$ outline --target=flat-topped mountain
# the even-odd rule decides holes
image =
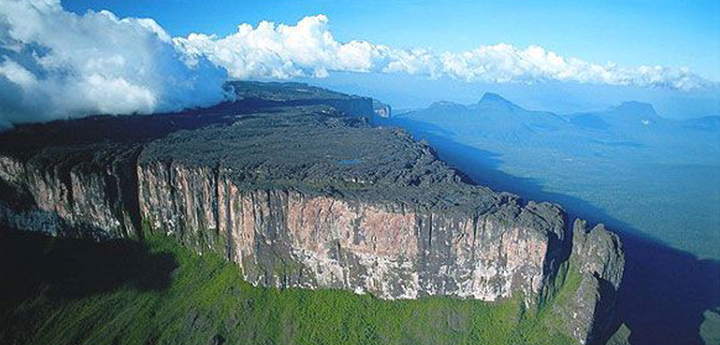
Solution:
[[[522,201],[519,197],[473,184],[464,175],[441,162],[430,147],[398,129],[371,127],[367,118],[373,115],[372,100],[296,84],[232,83],[238,100],[183,113],[122,117],[99,117],[20,127],[0,135],[0,223],[7,227],[62,236],[100,238],[166,236],[200,253],[216,252],[240,267],[244,279],[255,285],[282,288],[340,288],[385,299],[412,299],[438,295],[494,301],[518,299],[531,310],[547,310],[547,326],[581,344],[605,338],[615,295],[623,274],[624,258],[619,238],[601,225],[588,230],[584,221],[572,222],[558,205]]]
[[[556,114],[551,112],[526,109],[494,93],[485,93],[477,103],[465,105],[446,101],[435,102],[427,108],[399,114],[388,122],[397,123],[407,121],[420,122],[436,125],[438,129],[444,130],[459,138],[464,138],[472,142],[480,140],[486,141],[483,146],[489,149],[497,145],[513,145],[519,147],[534,147],[543,146],[562,150],[580,148],[587,150],[601,150],[604,145],[619,145],[639,147],[646,146],[665,147],[671,151],[681,146],[686,151],[696,152],[698,148],[690,147],[687,138],[694,137],[696,141],[710,143],[710,149],[717,151],[717,140],[720,135],[717,116],[710,116],[698,119],[680,120],[667,119],[658,115],[651,104],[639,102],[624,102],[607,110],[568,114]]]

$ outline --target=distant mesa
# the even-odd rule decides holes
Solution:
[[[632,101],[628,102],[623,102],[618,106],[611,108],[607,114],[612,117],[613,116],[632,119],[633,120],[639,120],[641,124],[648,125],[656,122],[661,119],[651,104],[641,102]]]
[[[462,104],[452,102],[448,101],[438,101],[431,104],[428,108],[419,110],[419,112],[428,112],[434,114],[445,117],[449,115],[453,115],[456,116],[462,114],[467,114],[468,110],[468,107]]]
[[[432,103],[427,109],[430,110],[441,110],[446,111],[450,110],[459,111],[475,110],[480,108],[487,109],[493,109],[498,110],[503,109],[513,111],[522,110],[521,107],[504,98],[498,94],[490,92],[486,92],[478,102],[470,105],[466,105],[444,100]]]
[[[465,106],[461,104],[442,100],[444,101],[437,101],[432,103],[429,107],[430,108],[449,108],[460,107],[464,108]]]
[[[627,101],[621,103],[621,104],[612,108],[612,111],[617,112],[631,112],[639,114],[657,116],[657,114],[654,108],[651,104],[642,102],[634,101]]]
[[[433,122],[446,126],[453,126],[455,132],[476,136],[481,135],[505,142],[527,141],[530,135],[553,132],[557,136],[559,130],[566,131],[564,135],[575,138],[581,134],[590,136],[599,135],[632,136],[679,130],[693,130],[705,132],[713,132],[720,131],[720,115],[686,120],[667,119],[660,116],[651,104],[637,101],[627,101],[602,110],[564,114],[558,114],[548,111],[528,110],[493,92],[486,92],[476,104],[460,104],[448,101],[439,101],[431,104],[428,108],[415,110],[401,115],[401,117],[410,118],[416,121]]]
[[[375,115],[384,118],[388,118],[392,115],[392,111],[391,106],[375,99],[372,100],[373,110],[375,114]]]

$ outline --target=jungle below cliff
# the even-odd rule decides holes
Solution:
[[[496,303],[439,297],[416,300],[387,301],[342,290],[279,289],[255,287],[243,280],[238,267],[215,254],[199,255],[162,237],[154,237],[142,243],[128,240],[115,240],[101,243],[85,240],[59,239],[32,234],[4,233],[0,238],[0,274],[2,294],[0,301],[0,338],[4,344],[509,344],[575,344],[573,340],[547,327],[548,312],[525,310],[519,298]],[[567,282],[566,291],[579,281]]]

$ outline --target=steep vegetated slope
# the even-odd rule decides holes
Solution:
[[[96,243],[86,240],[57,239],[33,234],[3,233],[0,237],[0,279],[3,293],[0,297],[0,339],[3,344],[308,344],[516,344],[551,345],[576,343],[572,338],[548,326],[547,316],[527,311],[518,297],[495,302],[434,296],[426,298],[389,301],[341,290],[278,289],[254,287],[242,279],[240,268],[214,253],[199,255],[162,237],[148,237],[141,243],[128,240],[113,240]]]
[[[524,202],[518,197],[471,184],[463,175],[443,164],[427,144],[415,141],[402,130],[370,127],[367,118],[373,115],[372,100],[296,84],[235,83],[238,100],[187,113],[118,118],[106,117],[22,127],[0,136],[0,222],[10,228],[72,237],[153,239],[170,238],[197,253],[223,257],[233,263],[233,278],[256,286],[291,289],[288,296],[312,296],[295,288],[347,290],[389,300],[444,296],[481,300],[478,309],[519,308],[552,334],[562,334],[579,343],[603,341],[609,330],[614,296],[623,275],[623,254],[619,238],[599,225],[589,230],[583,221],[571,222],[556,204]],[[412,306],[414,302],[385,302],[341,295],[376,312],[386,306]],[[457,300],[441,299],[449,308]],[[253,294],[252,289],[239,287],[241,293]],[[523,316],[514,323],[521,328]]]

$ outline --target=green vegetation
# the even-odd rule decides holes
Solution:
[[[700,334],[706,345],[720,345],[720,305],[714,309],[708,310],[703,313],[704,320],[700,327]]]
[[[629,338],[630,340],[631,333],[630,329],[625,324],[621,324],[620,328],[613,334],[607,342],[606,345],[629,345],[630,343]]]
[[[0,343],[19,344],[400,344],[569,344],[573,341],[549,329],[544,310],[527,312],[517,298],[497,303],[441,298],[414,300],[387,301],[337,290],[270,289],[254,287],[243,281],[238,267],[213,254],[198,255],[161,237],[150,238],[143,244],[126,240],[97,243],[24,234],[2,234],[0,241]]]
[[[556,293],[552,295],[554,299],[562,301],[567,300],[572,298],[572,294],[576,293],[582,281],[582,274],[573,264],[568,267],[564,265],[561,270],[555,282]]]

